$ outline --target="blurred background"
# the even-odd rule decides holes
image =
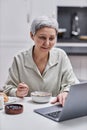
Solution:
[[[0,86],[1,88],[4,84],[7,78],[8,72],[8,70],[12,62],[13,56],[17,54],[18,52],[29,48],[33,43],[29,36],[30,28],[31,23],[33,19],[34,18],[41,15],[46,15],[54,17],[58,20],[59,24],[59,32],[57,38],[57,43],[55,47],[59,47],[65,50],[69,57],[73,67],[75,73],[78,78],[79,79],[83,81],[83,80],[87,80],[87,0],[43,0],[45,1],[37,0],[0,0]]]

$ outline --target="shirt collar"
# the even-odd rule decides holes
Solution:
[[[33,47],[32,47],[26,52],[25,56],[24,61],[25,59],[24,63],[27,68],[33,68],[34,65],[35,67],[35,63],[34,63],[32,55]]]
[[[46,69],[47,67],[47,69],[57,64],[58,62],[58,53],[57,55],[58,51],[57,52],[55,48],[54,48],[50,51],[49,55],[49,59],[47,65]],[[25,60],[25,63],[24,63],[26,67],[33,68],[35,68],[36,65],[35,65],[32,55],[33,47],[31,48],[26,52],[24,60]]]
[[[55,48],[54,48],[50,51],[49,56],[48,65],[51,66],[53,66],[58,63],[58,53],[57,55],[58,51],[57,52]]]

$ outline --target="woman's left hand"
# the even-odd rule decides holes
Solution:
[[[50,102],[53,104],[57,102],[59,102],[59,105],[60,103],[63,107],[65,102],[65,101],[68,95],[68,92],[64,92],[60,93],[53,101]]]

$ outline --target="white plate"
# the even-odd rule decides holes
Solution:
[[[9,97],[9,98],[8,102],[3,103],[6,105],[9,104],[16,102],[16,98],[14,97]]]

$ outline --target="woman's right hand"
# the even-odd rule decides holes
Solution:
[[[65,102],[65,101],[68,95],[68,92],[62,92],[58,95],[57,96],[53,101],[50,102],[53,104],[57,102],[59,102],[63,107]]]
[[[28,95],[29,89],[28,85],[23,82],[24,83],[19,83],[17,88],[16,95],[18,97],[22,98]]]

